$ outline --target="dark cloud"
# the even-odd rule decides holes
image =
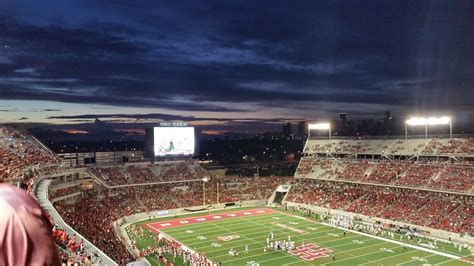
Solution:
[[[288,108],[288,112],[303,112],[305,108],[325,107],[325,111],[350,110],[355,113],[381,112],[386,109],[423,111],[437,108],[471,112],[474,80],[472,39],[474,25],[472,16],[473,6],[467,1],[446,2],[438,1],[296,1],[254,1],[243,4],[238,1],[209,1],[132,2],[126,1],[86,1],[79,5],[73,2],[68,4],[47,1],[41,6],[11,0],[0,6],[0,99],[44,100],[77,103],[93,103],[117,106],[155,107],[173,110],[223,112],[254,111],[270,107]],[[135,115],[119,117],[143,119]]]
[[[215,118],[207,117],[200,117],[180,115],[175,115],[159,113],[151,113],[147,114],[89,114],[66,116],[51,116],[46,119],[55,120],[83,121],[90,121],[90,119],[108,119],[108,121],[117,121],[121,119],[127,119],[142,120],[155,119],[167,121],[184,121],[188,122],[205,121],[231,122],[236,123],[242,122],[249,123],[274,123],[293,122],[300,121],[300,119],[276,118],[265,119],[261,118],[244,118],[234,119],[226,117]],[[114,119],[116,120],[109,120]]]

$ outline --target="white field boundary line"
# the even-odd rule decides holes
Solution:
[[[312,221],[314,223],[321,224],[332,227],[337,228],[348,231],[358,234],[377,239],[384,241],[389,242],[403,246],[404,246],[419,250],[438,255],[447,257],[453,259],[459,260],[463,258],[462,257],[455,255],[450,254],[422,247],[394,240],[381,237],[365,233],[347,229],[325,223],[320,223],[304,218],[308,221]],[[276,210],[274,211],[284,214],[286,213]],[[292,216],[294,215],[287,214],[287,215]]]

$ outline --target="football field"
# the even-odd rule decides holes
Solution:
[[[473,258],[468,250],[464,249],[460,252],[452,246],[438,244],[438,248],[432,252],[418,249],[412,245],[419,242],[400,242],[397,235],[394,240],[378,238],[353,232],[345,232],[341,229],[322,224],[313,220],[300,216],[270,208],[254,208],[250,209],[233,209],[225,212],[203,213],[182,217],[162,219],[140,224],[157,234],[162,233],[187,247],[204,255],[214,262],[224,265],[376,265],[472,265],[469,261]],[[295,248],[290,251],[267,249],[267,238],[271,240],[271,233],[273,233],[273,241],[291,240],[295,242]],[[148,256],[148,260],[153,265],[159,265],[155,256]],[[148,239],[137,240],[138,247],[149,244]],[[235,256],[228,255],[231,248],[239,254]],[[248,252],[244,251],[247,245]]]

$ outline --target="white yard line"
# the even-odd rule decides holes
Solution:
[[[382,260],[384,260],[395,257],[408,254],[409,253],[415,252],[418,250],[413,250],[405,252],[398,254],[397,254],[390,256],[375,260],[370,261],[366,263],[361,264],[358,266],[366,265],[364,264],[372,263]]]
[[[329,262],[321,265],[329,265],[333,263],[337,263],[339,262],[353,259],[358,258],[365,260],[368,263],[373,262],[364,258],[361,257],[365,256],[370,255],[382,252],[386,252],[384,251],[379,250],[370,253],[366,253],[360,256],[355,255],[345,252],[341,252],[350,255],[351,257],[340,260],[335,260],[337,261]],[[402,248],[400,247],[395,247],[391,249],[393,250],[394,249]]]
[[[234,261],[238,261],[243,259],[250,260],[251,260],[251,258],[260,256],[270,254],[277,253],[278,255],[280,251],[270,251],[270,252],[259,254],[254,255],[250,256],[242,257],[230,260],[221,263],[226,264]],[[273,258],[276,259],[280,259],[283,257],[279,257],[277,258]],[[226,257],[224,256],[220,256],[218,257],[215,258],[224,257]],[[226,256],[230,256],[227,254],[226,254]],[[261,263],[259,262],[257,261],[257,263]]]
[[[414,259],[401,263],[395,265],[400,266],[408,263],[418,261],[415,259]],[[430,255],[419,257],[419,259],[424,259],[434,256],[438,256],[435,254],[430,254]]]
[[[440,265],[450,262],[457,260],[455,259],[451,259],[443,262],[437,263],[434,265]],[[466,261],[462,261],[464,262],[474,264],[474,263],[473,263]]]

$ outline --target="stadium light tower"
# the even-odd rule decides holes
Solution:
[[[311,136],[310,133],[311,130],[319,130],[321,131],[326,130],[328,131],[328,135],[329,141],[331,138],[331,128],[330,123],[317,123],[313,124],[308,124],[308,134],[309,138]]]
[[[427,138],[428,134],[428,126],[441,125],[449,125],[450,134],[450,138],[452,138],[452,125],[451,118],[447,116],[444,116],[440,117],[428,117],[430,118],[422,117],[413,117],[407,120],[406,119],[405,128],[405,137],[407,140],[408,130],[408,126],[424,126],[425,128],[425,138]]]

